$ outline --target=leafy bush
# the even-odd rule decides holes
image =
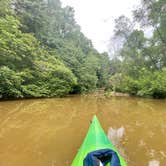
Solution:
[[[11,16],[4,18],[0,18],[0,53],[1,54],[0,59],[0,66],[2,66],[0,69],[0,98],[8,98],[31,97],[39,97],[62,96],[67,94],[70,92],[77,82],[74,75],[61,61],[56,58],[56,55],[50,55],[47,50],[41,48],[38,41],[30,34],[23,33],[19,30],[20,22]]]
[[[21,91],[21,84],[23,81],[19,74],[17,73],[5,66],[1,66],[3,67],[0,67],[0,98],[4,98],[4,99],[8,98],[12,98],[14,97],[16,98],[23,97]]]
[[[165,98],[166,96],[166,69],[164,69],[156,71],[149,71],[145,69],[143,69],[139,72],[139,76],[138,79],[135,79],[130,76],[130,77],[123,74],[118,74],[114,75],[111,79],[111,82],[113,86],[115,91],[129,93],[133,95],[144,96],[158,98]]]

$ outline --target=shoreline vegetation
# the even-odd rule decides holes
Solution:
[[[123,15],[115,20],[115,24],[114,35],[111,40],[112,55],[114,56],[111,61],[111,75],[110,82],[111,86],[110,90],[123,93],[127,93],[134,96],[145,97],[162,98],[166,98],[166,18],[166,7],[165,9],[166,2],[162,0],[158,0],[150,1],[142,0],[140,5],[137,9],[133,10],[133,17],[134,18],[130,19]],[[148,34],[146,32],[150,27],[151,29]],[[139,26],[139,28],[136,27]]]
[[[133,12],[135,22],[140,25],[140,29],[136,29],[131,20],[125,16],[121,16],[115,20],[115,26],[114,35],[110,42],[110,50],[111,59],[107,53],[99,53],[93,46],[92,41],[87,38],[81,31],[81,27],[79,26],[74,18],[74,10],[71,6],[62,7],[60,0],[0,0],[0,100],[32,98],[42,98],[63,97],[72,94],[83,94],[89,93],[104,86],[106,90],[105,95],[124,95],[129,94],[135,96],[159,98],[166,98],[166,18],[166,8],[162,7],[166,4],[163,0],[153,1],[143,1],[139,8]],[[149,26],[152,28],[151,37],[146,37],[144,29]]]

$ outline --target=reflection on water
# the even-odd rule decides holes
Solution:
[[[166,104],[165,100],[158,100],[124,97],[102,98],[91,96],[76,96],[78,95],[65,98],[51,99],[23,100],[19,101],[0,102],[0,166],[55,166],[70,165],[88,129],[91,118],[96,113],[101,123],[101,124],[114,144],[116,144],[119,150],[128,162],[128,166],[166,166]]]
[[[125,133],[125,129],[122,125],[122,127],[115,129],[111,127],[108,129],[108,133],[107,135],[109,139],[116,147],[121,155],[125,158],[126,162],[129,160],[127,156],[125,155],[124,146],[126,142],[125,139],[124,135]]]
[[[113,129],[112,127],[109,128],[108,133],[108,137],[112,142],[114,145],[118,145],[122,139],[125,131],[125,129],[123,126],[117,129]]]
[[[160,164],[161,163],[157,160],[151,160],[153,161],[149,161],[149,166],[159,166]]]

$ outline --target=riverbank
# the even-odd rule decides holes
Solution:
[[[127,97],[131,96],[131,95],[127,93],[124,93],[112,91],[110,92],[105,92],[105,96],[107,97],[111,97],[115,96],[116,97]]]
[[[117,97],[137,97],[142,98],[157,99],[166,99],[164,98],[154,98],[151,96],[144,96],[134,95],[127,93],[118,92],[109,90],[106,91],[105,88],[98,88],[100,89],[96,89],[96,90],[85,93],[79,94],[68,94],[63,96],[59,96],[45,97],[30,97],[14,98],[0,98],[0,102],[10,101],[23,100],[31,100],[36,99],[34,100],[46,99],[61,98],[65,98],[74,96],[79,95],[86,96],[91,95],[98,98],[102,98]]]

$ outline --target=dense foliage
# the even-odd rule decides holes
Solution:
[[[62,8],[61,4],[59,0],[0,0],[0,98],[10,98],[33,97],[45,97],[62,96],[71,93],[80,93],[92,90],[98,87],[105,87],[108,83],[110,65],[108,55],[106,54],[100,54],[94,49],[90,40],[89,40],[83,35],[74,19],[74,10],[70,7]]]
[[[139,8],[133,12],[134,17],[132,21],[129,18],[122,16],[115,20],[115,27],[114,36],[111,42],[111,52],[113,56],[112,60],[110,61],[107,53],[100,54],[94,49],[91,41],[84,36],[74,18],[74,9],[68,6],[62,7],[60,0],[0,0],[0,98],[6,99],[10,98],[37,97],[46,97],[63,96],[72,93],[79,93],[88,92],[97,88],[108,87],[111,85],[112,90],[129,93],[134,95],[145,96],[152,96],[158,98],[166,98],[166,6],[165,0],[143,0]],[[146,31],[149,30],[148,36]]]
[[[135,24],[127,18],[124,15],[115,20],[115,30],[114,36],[112,39],[112,43],[115,42],[114,48],[117,48],[114,52],[114,57],[111,62],[111,71],[112,75],[111,80],[112,87],[115,91],[126,92],[134,95],[145,96],[151,96],[157,98],[166,98],[166,0],[152,0],[154,1],[146,0],[142,0],[142,4],[138,9],[133,12]],[[139,24],[142,28],[136,28],[135,23],[138,27]],[[146,31],[150,29],[147,35]]]

